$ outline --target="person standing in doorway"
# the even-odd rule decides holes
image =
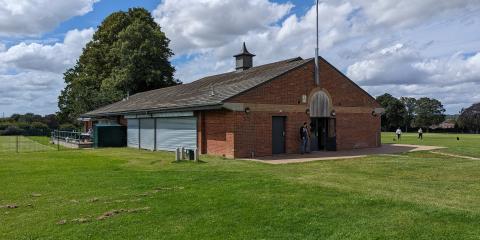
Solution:
[[[308,138],[308,131],[309,131],[307,126],[307,122],[304,122],[303,126],[300,128],[300,132],[301,148],[301,154],[303,154],[307,152]]]
[[[396,131],[396,133],[398,141],[400,141],[402,132],[399,126]]]
[[[423,140],[423,132],[422,128],[419,128],[418,131],[418,138],[422,140]]]

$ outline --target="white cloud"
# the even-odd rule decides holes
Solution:
[[[364,86],[372,85],[393,84],[400,84],[419,83],[424,81],[426,76],[425,72],[420,70],[415,67],[415,62],[421,60],[419,53],[403,44],[398,43],[392,46],[382,49],[367,56],[362,61],[356,62],[348,67],[347,72],[348,76]]]
[[[72,67],[82,51],[82,49],[92,37],[94,29],[90,28],[81,30],[74,29],[66,33],[63,43],[46,44],[32,43],[20,43],[0,52],[0,111],[8,113],[18,113],[33,112],[43,114],[57,112],[57,105],[58,95],[64,86],[63,73],[67,68]]]
[[[246,41],[248,49],[258,56],[253,60],[258,64],[299,56],[312,57],[315,44],[315,10],[314,6],[310,7],[305,15],[299,16],[289,13],[292,5],[272,3],[266,0],[230,1],[204,0],[194,4],[190,1],[184,0],[177,1],[167,0],[160,4],[154,12],[156,20],[172,41],[171,45],[177,56],[192,55],[191,59],[178,65],[176,76],[186,83],[208,74],[228,71],[234,69],[232,56],[240,51],[242,41]],[[347,20],[349,14],[354,10],[349,3],[334,5],[322,3],[319,8],[320,15],[324,16],[329,21],[323,21],[320,25],[320,48],[325,50],[337,43],[357,34],[357,25]]]
[[[438,99],[444,104],[450,113],[457,113],[460,107],[465,107],[474,102],[480,101],[480,96],[475,89],[480,89],[480,51],[473,55],[467,55],[460,53],[455,54],[449,57],[435,58],[427,58],[421,55],[420,51],[402,44],[395,45],[381,49],[367,56],[363,60],[354,63],[348,67],[347,74],[350,78],[356,81],[367,89],[374,95],[380,95],[387,92],[397,97],[404,96],[416,97],[417,98],[425,96]]]
[[[457,14],[462,10],[466,9],[470,11],[478,10],[480,5],[480,1],[476,0],[404,0],[352,0],[353,3],[361,8],[361,12],[369,19],[370,24],[391,28],[392,27],[397,27],[397,28],[414,26],[419,23],[425,22],[435,16],[453,14]]]
[[[433,84],[437,86],[443,86],[468,82],[480,82],[480,52],[471,56],[467,56],[461,53],[457,53],[452,56],[445,58],[427,58],[421,55],[420,51],[399,43],[389,47],[380,50],[364,57],[364,59],[349,66],[347,70],[347,75],[361,84],[365,86],[373,86],[387,84]]]
[[[476,82],[480,83],[480,52],[478,52],[472,56],[466,56],[461,53],[456,54],[451,57],[447,59],[428,59],[418,63],[413,64],[416,68],[421,70],[428,74],[429,74],[431,82],[441,86],[464,83],[467,82]]]
[[[476,55],[466,59],[456,52],[480,51],[478,47],[479,37],[472,35],[480,21],[480,1],[472,0],[376,0],[371,1],[363,0],[325,0],[319,6],[320,50],[322,55],[364,87],[375,95],[390,91],[405,95],[415,96],[419,93],[432,97],[437,96],[445,101],[449,110],[455,112],[460,103],[469,103],[479,99],[469,91],[480,82]],[[267,0],[228,1],[206,0],[195,2],[184,0],[164,0],[154,12],[154,17],[172,41],[172,45],[178,61],[176,76],[186,83],[207,75],[233,70],[234,62],[232,56],[240,50],[241,42],[245,40],[250,51],[257,55],[254,59],[254,65],[299,56],[306,58],[313,56],[315,39],[315,10],[314,1],[303,15],[295,14],[290,4],[274,4]],[[460,97],[452,97],[453,93]],[[444,91],[453,88],[457,90]],[[453,83],[458,84],[457,89]]]
[[[193,2],[188,0],[164,0],[153,12],[154,17],[172,41],[171,43],[173,48],[177,54],[186,53],[199,48],[209,48],[221,46],[235,39],[239,36],[268,29],[273,24],[282,18],[289,12],[293,5],[289,3],[281,4],[271,2],[267,0],[240,1],[236,0],[201,0]]]
[[[58,95],[63,86],[62,74],[37,71],[29,71],[11,75],[0,75],[0,111],[5,112],[8,114],[15,113],[33,112],[46,114],[55,112],[57,108]]]
[[[28,70],[48,71],[60,73],[64,71],[65,69],[74,65],[76,60],[81,53],[83,48],[92,37],[94,32],[93,27],[88,29],[80,30],[75,29],[68,32],[66,34],[63,42],[50,45],[35,43],[28,44],[23,42],[13,46],[7,50],[0,53],[0,63],[9,68]]]
[[[27,36],[38,35],[47,31],[51,30],[57,26],[63,21],[75,16],[80,16],[92,11],[93,5],[98,0],[56,0],[52,1],[44,0],[0,0],[0,35],[7,36]]]

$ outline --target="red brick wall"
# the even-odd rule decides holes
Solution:
[[[235,112],[235,157],[240,158],[246,158],[251,157],[251,153],[254,152],[256,157],[267,156],[272,155],[272,117],[277,116],[282,116],[286,117],[285,126],[285,147],[286,153],[298,153],[300,148],[299,133],[299,129],[305,121],[309,122],[309,117],[304,113],[295,113],[291,112],[287,113],[269,112],[251,112],[247,114],[243,112]]]
[[[272,116],[286,116],[286,153],[296,153],[300,152],[299,129],[305,121],[309,123],[309,118],[305,112],[282,112],[273,110],[262,112],[252,111],[248,114],[241,112],[234,112],[225,110],[219,111],[206,111],[202,128],[205,137],[202,147],[204,153],[240,158],[250,157],[253,150],[256,157],[272,155]],[[314,84],[314,61],[287,73],[271,81],[231,98],[226,102],[239,103],[297,105],[306,109],[308,103],[301,103],[303,93],[308,96],[315,90],[319,88]],[[337,138],[337,149],[345,149],[378,146],[380,140],[378,134],[380,123],[379,117],[374,117],[369,113],[342,113],[336,114],[337,122],[336,130]],[[320,87],[326,90],[332,98],[333,106],[374,108],[379,106],[370,96],[324,61],[320,61]]]
[[[313,74],[307,66],[303,66],[275,79],[257,87],[236,96],[228,100],[228,102],[241,103],[250,103],[273,104],[299,104],[302,94],[309,94],[310,90],[315,87],[313,80]]]
[[[356,148],[360,148],[380,146],[380,116],[375,117],[368,113],[338,113],[336,120],[337,148],[338,150],[342,150]]]
[[[309,96],[315,89],[324,88],[332,98],[333,106],[350,107],[365,107],[370,108],[379,107],[378,103],[365,92],[326,62],[322,60],[320,64],[320,87],[316,86],[314,80],[314,65],[313,61],[282,76],[230,99],[227,102],[246,103],[283,104],[293,105],[297,104],[308,108],[307,104],[300,103],[302,94]],[[286,116],[286,153],[298,153],[300,149],[298,130],[304,122],[309,122],[309,118],[304,112],[296,112],[283,113],[275,112],[251,112],[247,118],[243,112],[237,112],[235,120],[235,157],[249,157],[254,150],[257,156],[272,155],[272,116]],[[378,135],[378,130],[380,126],[380,117],[374,117],[369,113],[340,113],[336,114],[337,122],[336,130],[337,138],[337,150],[346,149],[379,146],[380,142]]]
[[[298,104],[303,94],[308,95],[317,87],[314,82],[314,64],[313,61],[307,64],[264,84],[236,96],[228,100],[228,102],[241,103],[287,104]],[[320,88],[327,90],[331,97],[334,106],[342,106],[346,107],[353,106],[362,106],[379,107],[378,103],[354,83],[350,81],[329,64],[324,61],[320,61]]]
[[[202,123],[203,127],[200,131],[204,131],[203,135],[206,138],[202,141],[204,145],[200,147],[204,150],[201,152],[205,154],[220,155],[225,156],[230,158],[234,157],[234,135],[233,131],[234,127],[234,113],[226,110],[217,111],[206,111],[202,112],[204,115],[204,123]]]

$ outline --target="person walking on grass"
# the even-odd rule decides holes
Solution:
[[[300,128],[300,132],[301,148],[301,154],[303,154],[307,152],[308,140],[308,131],[307,122],[304,122],[303,126]]]
[[[400,141],[402,133],[401,129],[399,128],[401,127],[398,127],[395,133],[396,133],[398,141]]]
[[[418,139],[423,140],[423,132],[422,128],[419,128],[418,131]]]

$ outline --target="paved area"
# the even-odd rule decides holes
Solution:
[[[385,144],[378,148],[373,148],[357,149],[337,151],[327,152],[315,152],[308,154],[301,155],[299,154],[294,154],[276,155],[269,157],[264,157],[256,159],[240,159],[245,160],[261,162],[271,164],[280,164],[297,163],[315,161],[326,160],[347,159],[365,157],[369,155],[376,155],[383,154],[385,155],[402,153],[407,152],[424,151],[428,151],[445,148],[444,147],[430,146],[417,145],[401,144]]]
[[[457,158],[462,158],[472,160],[480,160],[480,158],[473,157],[460,155],[446,153],[434,151],[431,152],[433,153],[446,156]]]

